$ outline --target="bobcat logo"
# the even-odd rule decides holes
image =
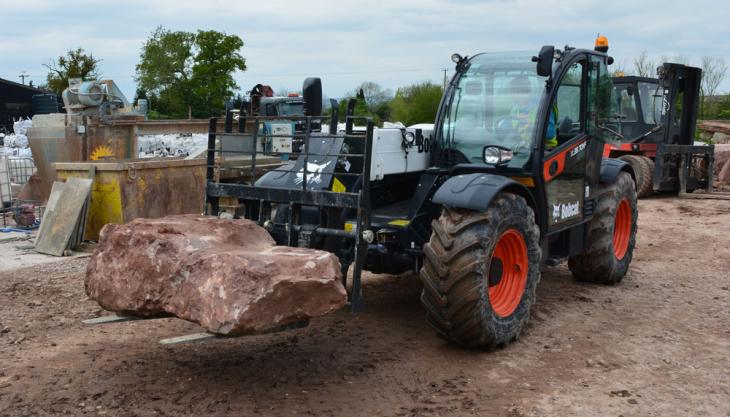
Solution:
[[[556,221],[560,218],[560,212],[561,204],[559,203],[553,205],[553,212],[552,216],[555,222]]]
[[[580,203],[577,201],[573,203],[561,203],[553,204],[553,210],[552,214],[553,222],[556,223],[560,221],[566,220],[576,216],[580,215]]]
[[[321,175],[325,168],[329,165],[331,161],[329,161],[323,164],[309,163],[306,164],[307,176],[307,184],[320,184],[322,181]],[[302,184],[304,175],[303,170],[305,169],[300,169],[297,173],[294,182],[298,185]]]

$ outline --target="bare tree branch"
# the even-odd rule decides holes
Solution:
[[[728,66],[725,62],[723,57],[719,56],[704,56],[702,59],[702,70],[701,93],[703,98],[707,96],[713,96],[718,93],[718,89],[723,80],[724,80],[728,70]]]
[[[634,59],[633,63],[634,65],[634,71],[637,76],[644,77],[651,77],[655,76],[656,65],[652,59],[648,55],[646,51],[642,51],[640,55]]]

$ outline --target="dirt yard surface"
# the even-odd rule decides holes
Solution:
[[[70,415],[143,416],[295,415],[322,416],[437,416],[441,415],[536,416],[730,416],[730,202],[657,198],[641,201],[638,243],[629,275],[617,286],[599,286],[576,283],[564,265],[544,272],[531,322],[518,342],[492,353],[458,349],[442,342],[426,324],[419,301],[420,285],[415,276],[365,276],[366,313],[355,316],[343,311],[313,321],[307,328],[268,335],[163,346],[157,340],[201,331],[198,326],[173,318],[86,327],[80,320],[105,314],[83,294],[83,273],[87,258],[53,263],[0,273],[0,416]]]
[[[34,251],[34,241],[37,231],[30,233],[18,232],[0,233],[0,272],[7,271],[13,271],[21,268],[46,263],[59,262],[58,257],[38,253]],[[90,255],[89,253],[79,252],[74,252],[71,257],[86,257]]]

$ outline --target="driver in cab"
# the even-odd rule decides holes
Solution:
[[[525,142],[529,142],[537,119],[536,115],[538,107],[537,98],[533,92],[528,77],[523,75],[519,75],[512,79],[509,84],[509,93],[512,98],[514,103],[510,112],[509,125],[504,126],[504,122],[498,127],[501,129],[509,129],[521,140]],[[547,151],[558,146],[556,125],[557,119],[557,105],[553,103],[544,139]]]

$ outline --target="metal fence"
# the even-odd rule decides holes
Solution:
[[[30,178],[36,170],[35,164],[31,158],[14,158],[4,156],[0,158],[0,201],[4,206],[8,205],[13,199],[12,184],[24,185]]]

